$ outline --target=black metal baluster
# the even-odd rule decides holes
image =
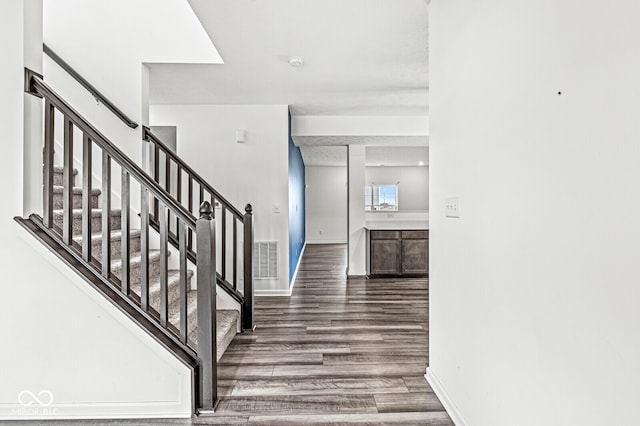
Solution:
[[[43,183],[44,187],[43,200],[43,223],[49,229],[53,226],[53,196],[54,174],[54,139],[55,133],[54,129],[55,121],[55,111],[54,107],[49,100],[45,100],[45,121],[44,136]]]
[[[73,124],[69,118],[65,115],[64,120],[64,136],[63,173],[63,240],[66,245],[72,245],[73,229],[73,186],[74,182],[73,167]]]
[[[101,231],[102,237],[102,274],[107,280],[110,276],[111,262],[111,223],[110,219],[111,211],[111,159],[108,153],[103,150],[102,153],[102,195],[103,199],[102,206],[102,227]]]
[[[168,193],[172,195],[171,186],[171,160],[169,155],[165,151],[165,188]],[[167,213],[167,218],[169,230],[170,232],[171,216],[171,212],[170,209]]]
[[[87,133],[83,133],[83,188],[82,211],[82,247],[83,259],[87,262],[91,262],[92,250],[92,207],[93,209],[92,200],[92,143]]]
[[[159,173],[159,160],[160,152],[158,144],[154,144],[154,156],[153,161],[154,167],[153,165],[154,181],[160,184]],[[153,206],[154,205],[154,218],[157,222],[158,218],[158,214],[159,206],[158,201],[154,196]]]
[[[163,327],[167,327],[168,311],[168,224],[168,209],[160,202],[159,215],[160,239],[160,322]]]
[[[122,265],[121,274],[121,290],[123,294],[128,295],[130,288],[130,203],[130,174],[122,167],[121,180],[121,261]]]
[[[187,244],[186,246],[187,238],[187,225],[183,222],[179,221],[177,229],[177,232],[179,236],[179,240],[180,288],[180,338],[183,343],[187,344],[188,332],[187,304],[188,300],[187,290],[188,292],[187,283]]]
[[[233,250],[232,255],[233,265],[232,284],[234,290],[237,290],[237,259],[238,255],[237,250],[237,218],[233,214]]]
[[[141,276],[140,286],[141,308],[146,312],[148,311],[149,293],[148,288],[149,290],[149,193],[148,189],[142,186],[141,191],[141,208],[140,210],[141,226],[140,242],[141,246],[141,255],[140,278]]]
[[[182,170],[181,166],[177,163],[177,172],[176,179],[177,183],[176,190],[176,198],[178,202],[178,203],[182,205]],[[176,215],[176,235],[179,231],[180,223],[180,219]]]
[[[194,212],[193,203],[193,178],[189,173],[188,178],[188,211],[192,213]],[[189,229],[188,232],[188,248],[191,252],[193,248],[193,234],[191,229]]]
[[[227,252],[226,229],[227,224],[226,223],[226,209],[223,205],[221,215],[221,248],[222,251],[221,256],[221,260],[222,264],[221,266],[222,276],[223,280],[227,281],[227,276],[226,272],[227,268],[226,256]]]

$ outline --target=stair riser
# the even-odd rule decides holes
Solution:
[[[64,184],[63,173],[61,172],[54,171],[53,178],[54,176],[54,185],[58,185],[63,186]],[[76,175],[74,175],[73,178],[73,186],[77,185],[76,184]]]
[[[221,341],[217,342],[218,347],[217,350],[217,360],[219,361],[229,345],[237,333],[237,329],[233,328],[227,331],[227,332],[221,340]]]
[[[141,248],[140,239],[140,234],[130,237],[130,248],[129,252],[132,253],[139,252]],[[92,243],[92,256],[97,259],[101,259],[102,255],[102,240],[97,240]],[[111,241],[111,256],[119,258],[121,253],[121,240],[119,239]]]
[[[53,198],[53,209],[63,209],[63,193],[54,193]],[[82,204],[83,196],[82,194],[74,194],[73,199],[73,208],[78,209],[82,208]],[[93,194],[91,202],[91,208],[98,208],[99,196]]]
[[[187,306],[187,331],[189,334],[197,330],[197,310],[193,307]],[[169,314],[170,321],[176,328],[180,329],[180,306],[176,298],[174,305],[170,305],[169,310],[170,316]],[[188,303],[195,303],[196,301],[188,297]]]
[[[197,335],[197,310],[195,310],[189,315],[188,316],[188,329],[187,327],[188,332],[191,332],[195,330]],[[194,341],[194,342],[197,341],[197,337]]]
[[[187,330],[190,335],[196,331],[197,331],[197,306],[195,306],[197,303],[197,299],[193,297],[188,297],[187,316]],[[180,307],[177,298],[173,305],[170,305],[169,309],[170,315],[170,321],[176,328],[180,329],[180,314],[179,316]],[[192,338],[191,340],[195,342]]]
[[[179,281],[177,278],[174,283],[170,281],[168,291],[168,304],[170,307],[173,302],[178,300],[180,293],[180,288]],[[151,305],[156,309],[160,309],[160,285],[152,287],[150,290],[149,299]],[[187,278],[187,288],[189,288],[191,279]]]
[[[130,263],[130,285],[139,287],[141,280],[141,262]],[[150,282],[153,282],[155,277],[159,276],[160,272],[160,257],[150,259],[149,264],[149,272]],[[112,268],[112,273],[120,279],[122,270],[121,263],[119,263]]]
[[[101,215],[94,215],[91,221],[92,233],[102,232],[102,220]],[[73,222],[73,235],[82,235],[82,217],[79,215],[74,215]],[[121,217],[118,213],[118,215],[111,215],[110,220],[112,230],[116,230],[120,229],[121,225]],[[54,225],[63,228],[63,219],[62,215],[54,214]]]

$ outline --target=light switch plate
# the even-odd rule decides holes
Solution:
[[[445,217],[458,218],[460,217],[460,204],[459,197],[445,197]]]

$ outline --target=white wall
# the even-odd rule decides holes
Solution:
[[[365,181],[366,185],[372,185],[373,182],[377,185],[395,185],[398,181],[398,207],[400,211],[415,210],[429,211],[429,170],[426,166],[380,167],[374,167],[370,166],[365,168]]]
[[[107,2],[99,0],[44,0],[44,41],[49,46],[127,115],[139,124],[148,124],[147,110],[148,94],[148,72],[144,68],[143,63],[221,63],[221,58],[186,0],[112,0]],[[140,162],[142,149],[141,129],[132,129],[128,127],[102,105],[98,105],[92,96],[46,55],[44,69],[45,80],[105,135],[128,155]]]
[[[0,335],[3,341],[3,349],[0,353],[2,372],[0,391],[0,419],[96,417],[188,417],[190,413],[190,379],[188,369],[115,308],[13,221],[13,217],[21,215],[24,201],[22,183],[30,180],[29,152],[41,150],[40,146],[33,146],[29,135],[35,129],[23,129],[23,117],[28,124],[32,117],[24,117],[23,111],[31,112],[32,97],[23,93],[23,68],[25,64],[37,68],[33,46],[40,50],[41,1],[36,0],[4,0],[0,9],[0,39],[11,41],[0,45],[0,56],[4,62],[0,70],[0,92],[4,94],[0,107],[0,120],[3,131],[3,154],[0,158],[0,182],[3,198],[0,208],[0,231],[3,237],[0,247],[0,268],[3,278],[0,287]],[[18,393],[27,389],[36,395],[45,389],[53,393],[53,403],[45,409],[35,404],[26,409],[18,404]]]
[[[306,240],[308,244],[321,243],[347,243],[347,200],[347,178],[347,168],[338,166],[334,167],[326,166],[305,166],[306,180]]]
[[[640,425],[640,366],[640,332],[638,241],[640,237],[640,102],[640,57],[638,53],[640,2],[629,0],[612,2],[586,1],[435,0],[431,3],[430,22],[431,205],[430,220],[430,379],[470,425]],[[444,219],[444,197],[452,195],[460,196],[461,219]]]
[[[253,204],[254,212],[254,241],[279,241],[279,280],[254,280],[256,294],[289,294],[288,269],[288,121],[288,105],[268,106],[218,106],[210,105],[188,106],[150,105],[150,120],[153,125],[177,125],[177,140],[178,154],[219,192],[242,212],[247,203]],[[238,128],[246,131],[246,143],[235,143],[235,132]]]

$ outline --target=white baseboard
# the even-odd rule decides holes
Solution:
[[[345,240],[307,240],[305,244],[347,244],[347,241]]]
[[[291,296],[291,287],[288,289],[256,289],[254,290],[254,294],[255,296],[264,297],[287,296]]]
[[[468,423],[463,416],[449,395],[433,372],[433,370],[429,367],[426,371],[425,378],[434,391],[436,395],[442,403],[452,420],[456,426],[467,426]]]
[[[298,264],[296,266],[292,280],[288,289],[254,289],[254,296],[275,297],[280,297],[285,296],[290,297],[294,288],[300,264],[305,250],[308,242],[305,242],[298,260]]]
[[[298,272],[307,244],[307,242],[305,242],[302,249],[299,257],[298,260],[295,271],[290,284],[289,287],[290,294],[292,294],[295,285]]]

